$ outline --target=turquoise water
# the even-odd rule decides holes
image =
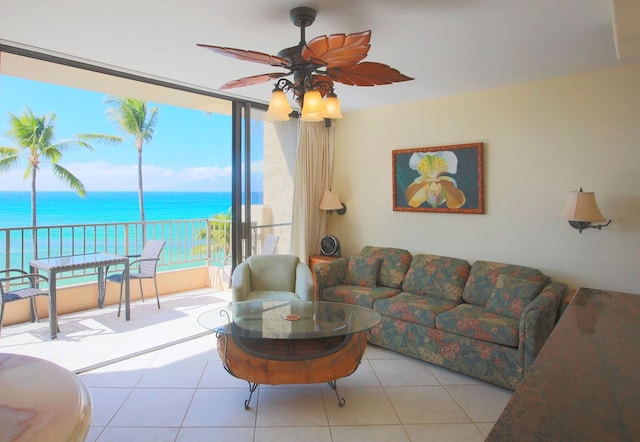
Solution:
[[[140,220],[137,192],[91,192],[83,199],[73,192],[49,192],[43,191],[37,193],[37,226],[123,222],[135,222]],[[207,218],[220,213],[226,213],[231,206],[231,192],[148,192],[144,194],[145,214],[146,221]],[[3,215],[0,219],[0,227],[24,227],[31,226],[30,192],[10,192],[2,191],[0,195],[0,205]],[[254,204],[262,204],[262,193],[254,193],[252,199]]]
[[[73,192],[38,192],[37,207],[37,227],[117,223],[134,223],[140,220],[137,192],[93,192],[83,199]],[[38,233],[38,256],[60,256],[98,251],[117,252],[124,254],[138,253],[140,244],[143,239],[140,228],[125,230],[124,224],[115,227],[92,229],[71,228],[43,229]],[[146,221],[158,221],[204,219],[227,212],[231,205],[231,192],[149,192],[144,195]],[[147,235],[167,240],[164,254],[174,263],[202,260],[206,257],[200,249],[207,243],[203,239],[194,240],[200,231],[206,229],[206,223],[186,223],[171,224],[159,223],[146,229]],[[0,240],[0,268],[18,267],[24,269],[35,255],[31,230],[14,230],[10,236],[1,235]],[[0,219],[0,228],[30,227],[31,223],[30,192],[0,192],[0,206],[3,210],[3,215]],[[262,204],[262,193],[253,193],[253,204]]]

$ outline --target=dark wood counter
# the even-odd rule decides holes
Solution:
[[[606,440],[625,441],[640,440],[640,295],[581,288],[577,292],[536,359],[522,384],[514,394],[488,436],[487,441],[602,441]]]

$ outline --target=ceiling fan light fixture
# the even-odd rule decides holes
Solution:
[[[322,121],[325,117],[327,110],[321,94],[317,89],[309,89],[304,93],[301,121]]]
[[[344,117],[341,112],[340,103],[337,96],[334,92],[330,92],[325,96],[324,100],[326,108],[325,118],[336,119],[340,119]]]
[[[282,68],[289,72],[273,72],[237,79],[222,85],[221,90],[255,85],[277,79],[276,86],[277,90],[272,93],[268,114],[276,121],[288,120],[288,115],[292,112],[291,108],[286,106],[281,96],[291,91],[296,102],[302,105],[302,121],[318,121],[342,118],[339,101],[333,90],[334,82],[352,86],[367,86],[384,85],[413,80],[396,69],[382,63],[363,61],[370,48],[371,30],[347,34],[342,33],[320,36],[306,42],[306,28],[315,22],[316,10],[311,7],[298,7],[290,10],[290,18],[293,24],[300,29],[300,40],[297,45],[281,49],[276,56],[261,52],[207,44],[197,45],[229,57]],[[293,75],[293,81],[283,77]],[[326,96],[323,103],[322,95]]]
[[[285,93],[282,89],[275,87],[272,92],[266,116],[268,120],[273,121],[289,121],[289,115],[293,110],[289,103]]]

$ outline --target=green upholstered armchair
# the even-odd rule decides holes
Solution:
[[[300,261],[299,257],[292,255],[256,255],[250,257],[235,268],[231,280],[232,302],[251,300],[297,300],[314,301],[314,285],[311,272],[308,266]]]

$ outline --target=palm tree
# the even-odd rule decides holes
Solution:
[[[101,139],[107,141],[114,141],[112,137],[105,135],[88,134],[76,135],[75,138],[55,143],[55,124],[57,117],[54,112],[43,116],[35,116],[28,106],[19,117],[10,113],[10,124],[11,128],[6,135],[16,143],[16,147],[0,147],[0,173],[11,170],[18,166],[21,159],[26,160],[27,166],[23,177],[31,180],[31,200],[32,226],[36,227],[37,213],[37,176],[42,163],[50,163],[55,176],[64,182],[82,197],[86,196],[86,191],[82,182],[71,172],[59,163],[65,150],[72,147],[80,147],[91,150],[94,148],[83,139]]]
[[[140,218],[144,223],[145,219],[143,191],[142,162],[142,156],[144,144],[152,140],[155,126],[159,109],[158,107],[147,109],[147,103],[141,100],[124,97],[115,97],[111,96],[106,99],[106,103],[113,105],[107,111],[107,115],[111,121],[115,123],[124,133],[132,137],[133,141],[138,153],[138,185]]]
[[[230,231],[232,216],[231,208],[230,207],[226,213],[219,213],[210,217],[208,223],[208,233],[206,228],[198,233],[197,238],[203,240],[207,239],[207,234],[211,241],[211,249],[207,252],[212,252],[216,255],[223,251],[223,260],[229,255],[229,251],[231,230]],[[205,246],[196,246],[194,251],[197,253],[203,253]]]

